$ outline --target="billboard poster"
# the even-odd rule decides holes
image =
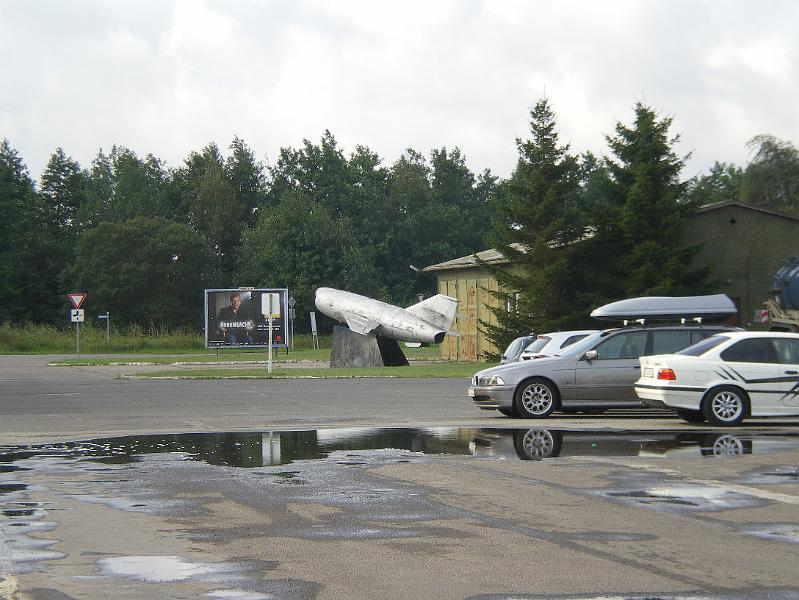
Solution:
[[[234,288],[230,289],[206,289],[204,302],[205,348],[267,347],[269,338],[268,319],[262,312],[264,306],[269,306],[269,301],[264,302],[263,295],[276,294],[278,301],[278,315],[273,320],[273,347],[287,347],[288,339],[288,290],[284,288]]]

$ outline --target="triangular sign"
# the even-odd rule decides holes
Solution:
[[[86,293],[69,293],[68,296],[71,302],[75,309],[79,309],[85,299],[87,295]]]

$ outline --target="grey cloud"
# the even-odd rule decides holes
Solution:
[[[706,169],[716,160],[746,163],[746,139],[764,131],[795,142],[799,139],[796,26],[799,4],[784,0],[760,4],[727,0],[571,1],[368,2],[175,0],[142,2],[87,0],[37,2],[6,0],[0,28],[0,52],[22,58],[0,65],[0,136],[9,138],[37,177],[56,145],[88,166],[100,146],[125,145],[142,154],[151,152],[173,165],[212,140],[224,146],[238,134],[261,156],[275,157],[279,147],[318,138],[327,127],[347,150],[366,144],[390,164],[409,146],[425,153],[436,146],[460,147],[473,170],[508,175],[516,162],[515,138],[527,136],[528,111],[539,96],[549,96],[558,115],[562,136],[577,151],[605,152],[604,134],[612,132],[615,121],[629,122],[638,99],[675,118],[675,133],[682,134],[680,153],[694,152],[686,176]]]

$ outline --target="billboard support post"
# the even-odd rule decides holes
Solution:
[[[317,328],[316,318],[316,314],[314,311],[310,311],[310,319],[312,335],[312,345],[315,350],[319,350],[319,346]]]
[[[272,374],[273,362],[273,339],[274,317],[281,317],[280,295],[276,293],[264,293],[261,297],[261,312],[268,320],[268,355],[267,368],[268,374]]]
[[[288,301],[289,310],[290,330],[290,346],[293,351],[294,348],[294,327],[295,309],[296,301],[293,296],[289,296]]]
[[[272,374],[273,362],[273,318],[270,313],[268,320],[268,327],[269,331],[268,338],[268,355],[267,370],[268,374]]]

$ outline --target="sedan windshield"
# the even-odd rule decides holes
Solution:
[[[700,356],[711,350],[729,339],[728,337],[720,335],[716,335],[705,339],[680,351],[675,353],[679,355],[694,356]]]

